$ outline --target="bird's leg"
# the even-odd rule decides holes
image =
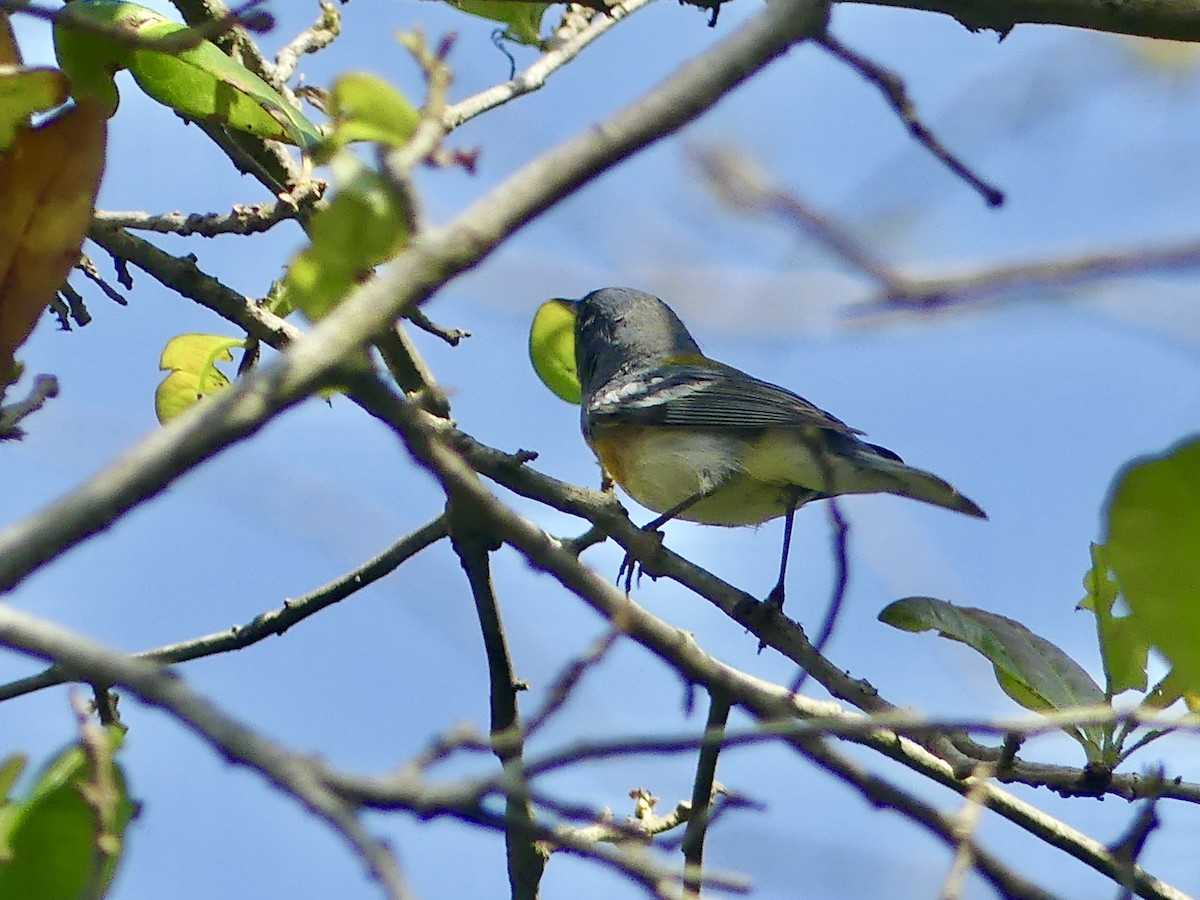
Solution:
[[[640,529],[648,533],[653,533],[697,502],[709,494],[702,491],[688,497],[651,521]],[[618,585],[624,577],[626,594],[630,593],[635,572],[639,573],[640,563],[634,559],[631,553],[627,552],[618,571],[617,580]]]
[[[781,612],[785,597],[785,577],[793,531],[795,512],[799,505],[799,494],[797,493],[790,501],[786,511],[779,574],[777,582],[766,598],[766,602],[774,606]]]

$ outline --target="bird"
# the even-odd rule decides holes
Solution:
[[[643,527],[650,532],[675,519],[720,526],[753,526],[784,516],[784,532],[778,579],[766,600],[782,609],[795,511],[808,502],[846,494],[891,493],[986,520],[983,509],[935,474],[905,464],[896,452],[864,440],[863,433],[791,391],[706,356],[676,313],[658,297],[637,289],[608,286],[577,299],[552,301],[569,305],[574,314],[574,346],[583,435],[607,477],[641,505],[661,515]]]

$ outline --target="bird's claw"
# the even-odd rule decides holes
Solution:
[[[633,580],[636,574],[640,583],[641,565],[631,554],[627,552],[623,559],[617,574],[616,583],[619,584],[624,580],[624,590],[627,595],[631,592]]]
[[[643,563],[634,557],[632,553],[627,550],[617,574],[616,583],[620,584],[624,578],[624,587],[626,594],[630,594],[635,576],[640,584],[640,579],[645,570]],[[655,528],[647,526],[639,529],[653,537],[661,549],[664,535]],[[651,574],[652,579],[657,579],[657,574]]]

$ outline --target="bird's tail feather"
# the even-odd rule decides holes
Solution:
[[[944,480],[929,472],[909,466],[899,461],[873,454],[860,458],[878,484],[877,490],[918,500],[976,517],[986,519],[986,513],[974,502]]]

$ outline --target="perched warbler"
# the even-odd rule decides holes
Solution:
[[[642,505],[662,515],[645,527],[652,531],[673,518],[724,526],[754,525],[786,516],[779,578],[767,599],[781,606],[795,510],[807,502],[847,494],[884,492],[907,497],[984,519],[984,511],[940,477],[905,464],[895,452],[862,440],[858,431],[794,393],[705,356],[678,316],[660,299],[639,290],[613,287],[597,290],[570,304],[574,313],[575,359],[580,390],[582,433],[608,476]]]

